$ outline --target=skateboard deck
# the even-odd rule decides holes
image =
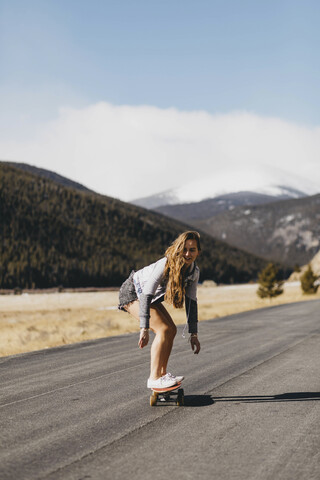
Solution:
[[[163,393],[173,391],[180,387],[181,386],[181,382],[180,382],[170,387],[164,388],[151,388],[152,391],[159,393]]]
[[[174,402],[178,406],[184,406],[184,391],[181,387],[181,381],[175,385],[171,387],[163,388],[152,388],[152,393],[150,397],[150,406],[155,406],[158,401],[165,403],[170,403]],[[172,396],[177,397],[172,399]]]

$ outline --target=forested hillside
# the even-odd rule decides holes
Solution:
[[[67,178],[49,170],[22,163],[12,162],[5,162],[6,165],[15,167],[19,169],[53,181],[64,186],[73,188],[84,192],[95,193],[83,185],[68,178]]]
[[[119,286],[132,269],[136,269],[161,257],[167,247],[177,235],[189,227],[160,215],[111,198],[65,186],[60,183],[21,169],[1,161],[0,166],[0,231],[1,238],[0,264],[0,288],[46,288],[61,285],[65,287],[100,286]],[[206,234],[202,234],[203,253],[198,262],[201,269],[201,280],[212,279],[219,283],[247,282],[256,278],[258,272],[265,266],[265,261],[215,240]]]

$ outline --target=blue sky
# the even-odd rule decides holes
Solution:
[[[169,0],[119,0],[115,1],[90,0],[27,0],[0,0],[1,30],[0,125],[7,138],[16,143],[36,136],[36,130],[59,117],[62,108],[84,109],[102,102],[116,106],[149,106],[164,110],[173,108],[181,112],[206,112],[210,115],[227,115],[233,112],[245,112],[265,118],[273,118],[311,129],[317,128],[320,124],[319,66],[320,14],[320,2],[315,0],[254,0]],[[21,161],[25,159],[15,157],[17,149],[12,148],[12,156],[7,143],[0,152],[0,157]],[[34,163],[39,164],[39,159],[34,155]],[[32,159],[30,152],[25,161]]]
[[[320,36],[320,1],[273,0],[263,1],[234,0],[132,1],[35,0],[21,1],[10,0],[0,2],[2,40],[1,59],[1,89],[21,98],[28,104],[28,96],[48,95],[48,105],[53,107],[61,102],[77,105],[99,101],[130,105],[149,104],[163,108],[174,107],[185,110],[205,110],[213,113],[244,109],[260,114],[277,116],[300,123],[319,124],[320,106],[319,84],[320,80],[319,52]]]

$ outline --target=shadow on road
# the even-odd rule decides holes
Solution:
[[[269,395],[262,396],[258,395],[254,396],[235,396],[217,397],[213,397],[213,402],[237,402],[252,403],[275,402],[280,402],[303,401],[311,401],[320,400],[320,392],[291,392],[275,395]]]
[[[215,402],[211,395],[186,395],[184,398],[184,406],[187,407],[202,407],[211,405]]]

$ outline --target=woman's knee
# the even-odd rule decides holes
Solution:
[[[162,321],[156,323],[151,321],[151,327],[155,334],[159,334],[167,338],[172,338],[173,340],[175,336],[177,332],[177,328],[173,322]]]
[[[175,338],[177,332],[177,328],[175,324],[173,323],[169,323],[171,324],[165,324],[163,327],[162,331],[166,337]]]
[[[155,308],[150,310],[151,317],[150,320],[150,325],[152,329],[156,334],[160,334],[173,339],[176,335],[177,331],[177,327],[168,313],[161,304]]]

